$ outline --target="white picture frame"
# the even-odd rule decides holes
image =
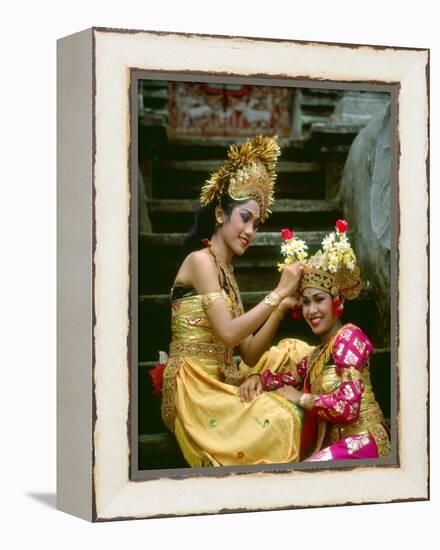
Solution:
[[[428,190],[429,50],[179,34],[95,28],[61,39],[58,45],[58,495],[58,509],[92,521],[337,505],[352,503],[376,503],[429,499],[428,409],[429,405],[428,317]],[[132,398],[130,360],[130,221],[132,215],[130,197],[130,154],[131,132],[130,89],[132,70],[244,77],[393,85],[398,89],[397,143],[399,147],[397,170],[398,301],[397,306],[398,339],[395,357],[398,375],[396,452],[392,462],[346,468],[254,469],[237,473],[232,471],[166,473],[142,480],[131,477],[131,442],[130,403]]]

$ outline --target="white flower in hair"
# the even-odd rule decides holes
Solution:
[[[295,237],[295,233],[289,229],[283,229],[280,234],[283,240],[281,247],[281,253],[284,257],[284,261],[277,264],[278,270],[282,271],[286,265],[288,265],[298,261],[305,261],[308,255],[308,247],[304,241]]]

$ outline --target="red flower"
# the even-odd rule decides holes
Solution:
[[[285,228],[280,233],[282,239],[285,240],[289,240],[294,238],[295,236],[295,234],[291,229]]]
[[[292,312],[291,317],[296,320],[300,320],[302,317],[302,309],[300,305],[296,305],[292,308]]]
[[[339,233],[345,233],[348,227],[348,223],[344,220],[342,219],[338,219],[336,223],[336,229],[337,229]]]
[[[160,397],[161,392],[163,384],[163,373],[166,366],[165,364],[157,364],[156,366],[148,371],[148,373],[152,381],[153,389],[153,393],[156,397]]]
[[[337,297],[333,299],[332,304],[332,308],[333,312],[336,317],[342,317],[344,308],[343,304],[339,297]]]

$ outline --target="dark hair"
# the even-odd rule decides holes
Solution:
[[[218,203],[200,207],[196,214],[194,223],[192,227],[185,237],[180,251],[179,260],[179,266],[188,254],[203,247],[202,240],[211,238],[214,232],[216,225],[215,209],[218,204],[221,207],[226,218],[228,220],[234,208],[242,204],[246,204],[250,199],[235,200],[225,193]]]

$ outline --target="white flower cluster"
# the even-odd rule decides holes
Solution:
[[[347,237],[346,233],[332,232],[322,240],[323,262],[324,262],[322,268],[327,271],[334,273],[343,265],[350,271],[353,271],[355,264],[355,256]]]
[[[285,257],[284,262],[278,264],[278,270],[281,271],[288,265],[300,261],[305,261],[308,255],[308,247],[304,241],[295,237],[285,240],[281,245],[281,254]]]

